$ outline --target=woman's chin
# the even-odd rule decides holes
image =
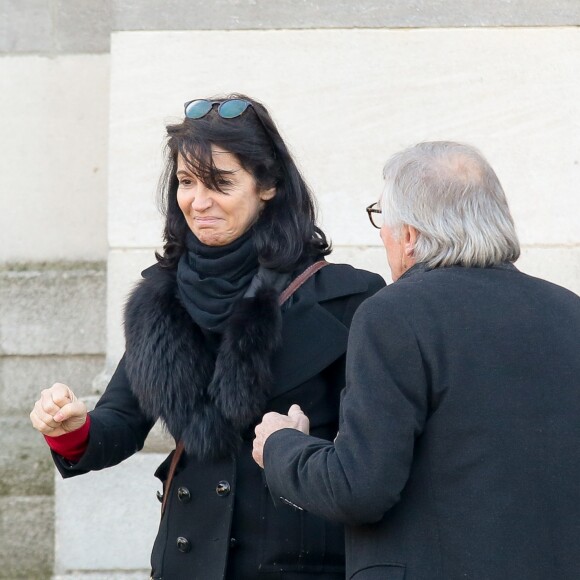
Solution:
[[[210,228],[203,228],[193,232],[200,242],[208,246],[222,246],[226,245],[234,240],[234,238],[230,239],[225,235]]]

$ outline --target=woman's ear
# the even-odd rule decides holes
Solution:
[[[263,201],[268,201],[274,198],[276,194],[276,189],[275,187],[267,190],[263,190],[259,192],[259,198]]]

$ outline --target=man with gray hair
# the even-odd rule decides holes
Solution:
[[[566,289],[519,272],[513,264],[521,252],[502,185],[484,157],[472,147],[450,142],[421,143],[394,156],[384,168],[385,186],[379,201],[366,208],[373,224],[380,229],[394,283],[367,300],[356,312],[350,332],[347,360],[347,386],[342,396],[339,432],[334,443],[308,436],[308,409],[292,406],[288,415],[268,413],[257,427],[253,458],[263,467],[272,498],[287,505],[347,524],[347,579],[361,580],[577,580],[580,576],[580,298]]]

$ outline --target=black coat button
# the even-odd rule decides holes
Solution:
[[[158,490],[156,493],[157,498],[160,503],[164,502],[163,501],[163,493],[162,493]]]
[[[219,481],[216,487],[216,492],[218,496],[220,496],[224,497],[228,495],[230,493],[231,489],[230,483],[224,480],[224,481]]]
[[[185,487],[179,487],[177,491],[178,500],[182,502],[183,503],[187,503],[191,501],[191,495],[189,490]]]
[[[239,543],[237,539],[233,537],[231,538],[230,539],[230,548],[233,549],[237,547]]]
[[[187,538],[183,537],[178,537],[176,543],[178,550],[184,553],[187,553],[191,551],[191,544],[189,540]]]

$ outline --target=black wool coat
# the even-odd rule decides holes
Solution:
[[[526,275],[508,264],[491,268],[448,268],[426,271],[420,265],[363,304],[352,322],[347,360],[347,385],[342,395],[339,431],[335,444],[287,429],[274,433],[266,442],[264,453],[266,478],[272,495],[289,500],[308,511],[346,524],[347,579],[359,580],[577,580],[580,576],[580,297],[562,288]]]
[[[185,442],[185,452],[178,466],[152,553],[152,577],[167,580],[255,580],[259,578],[282,580],[338,580],[344,578],[344,528],[289,505],[276,505],[271,499],[261,470],[251,459],[253,428],[265,411],[287,412],[290,405],[297,402],[310,416],[313,434],[330,441],[337,433],[339,394],[344,385],[345,354],[350,323],[359,304],[385,285],[381,277],[346,265],[329,265],[305,283],[280,311],[276,292],[264,286],[254,297],[239,301],[220,340],[202,331],[191,319],[176,295],[175,272],[154,267],[145,271],[143,280],[128,301],[125,319],[126,353],[91,416],[89,446],[82,458],[74,465],[53,454],[58,469],[65,478],[112,466],[139,450],[156,419],[161,418],[172,436]],[[155,473],[162,481],[166,481],[171,454]]]

